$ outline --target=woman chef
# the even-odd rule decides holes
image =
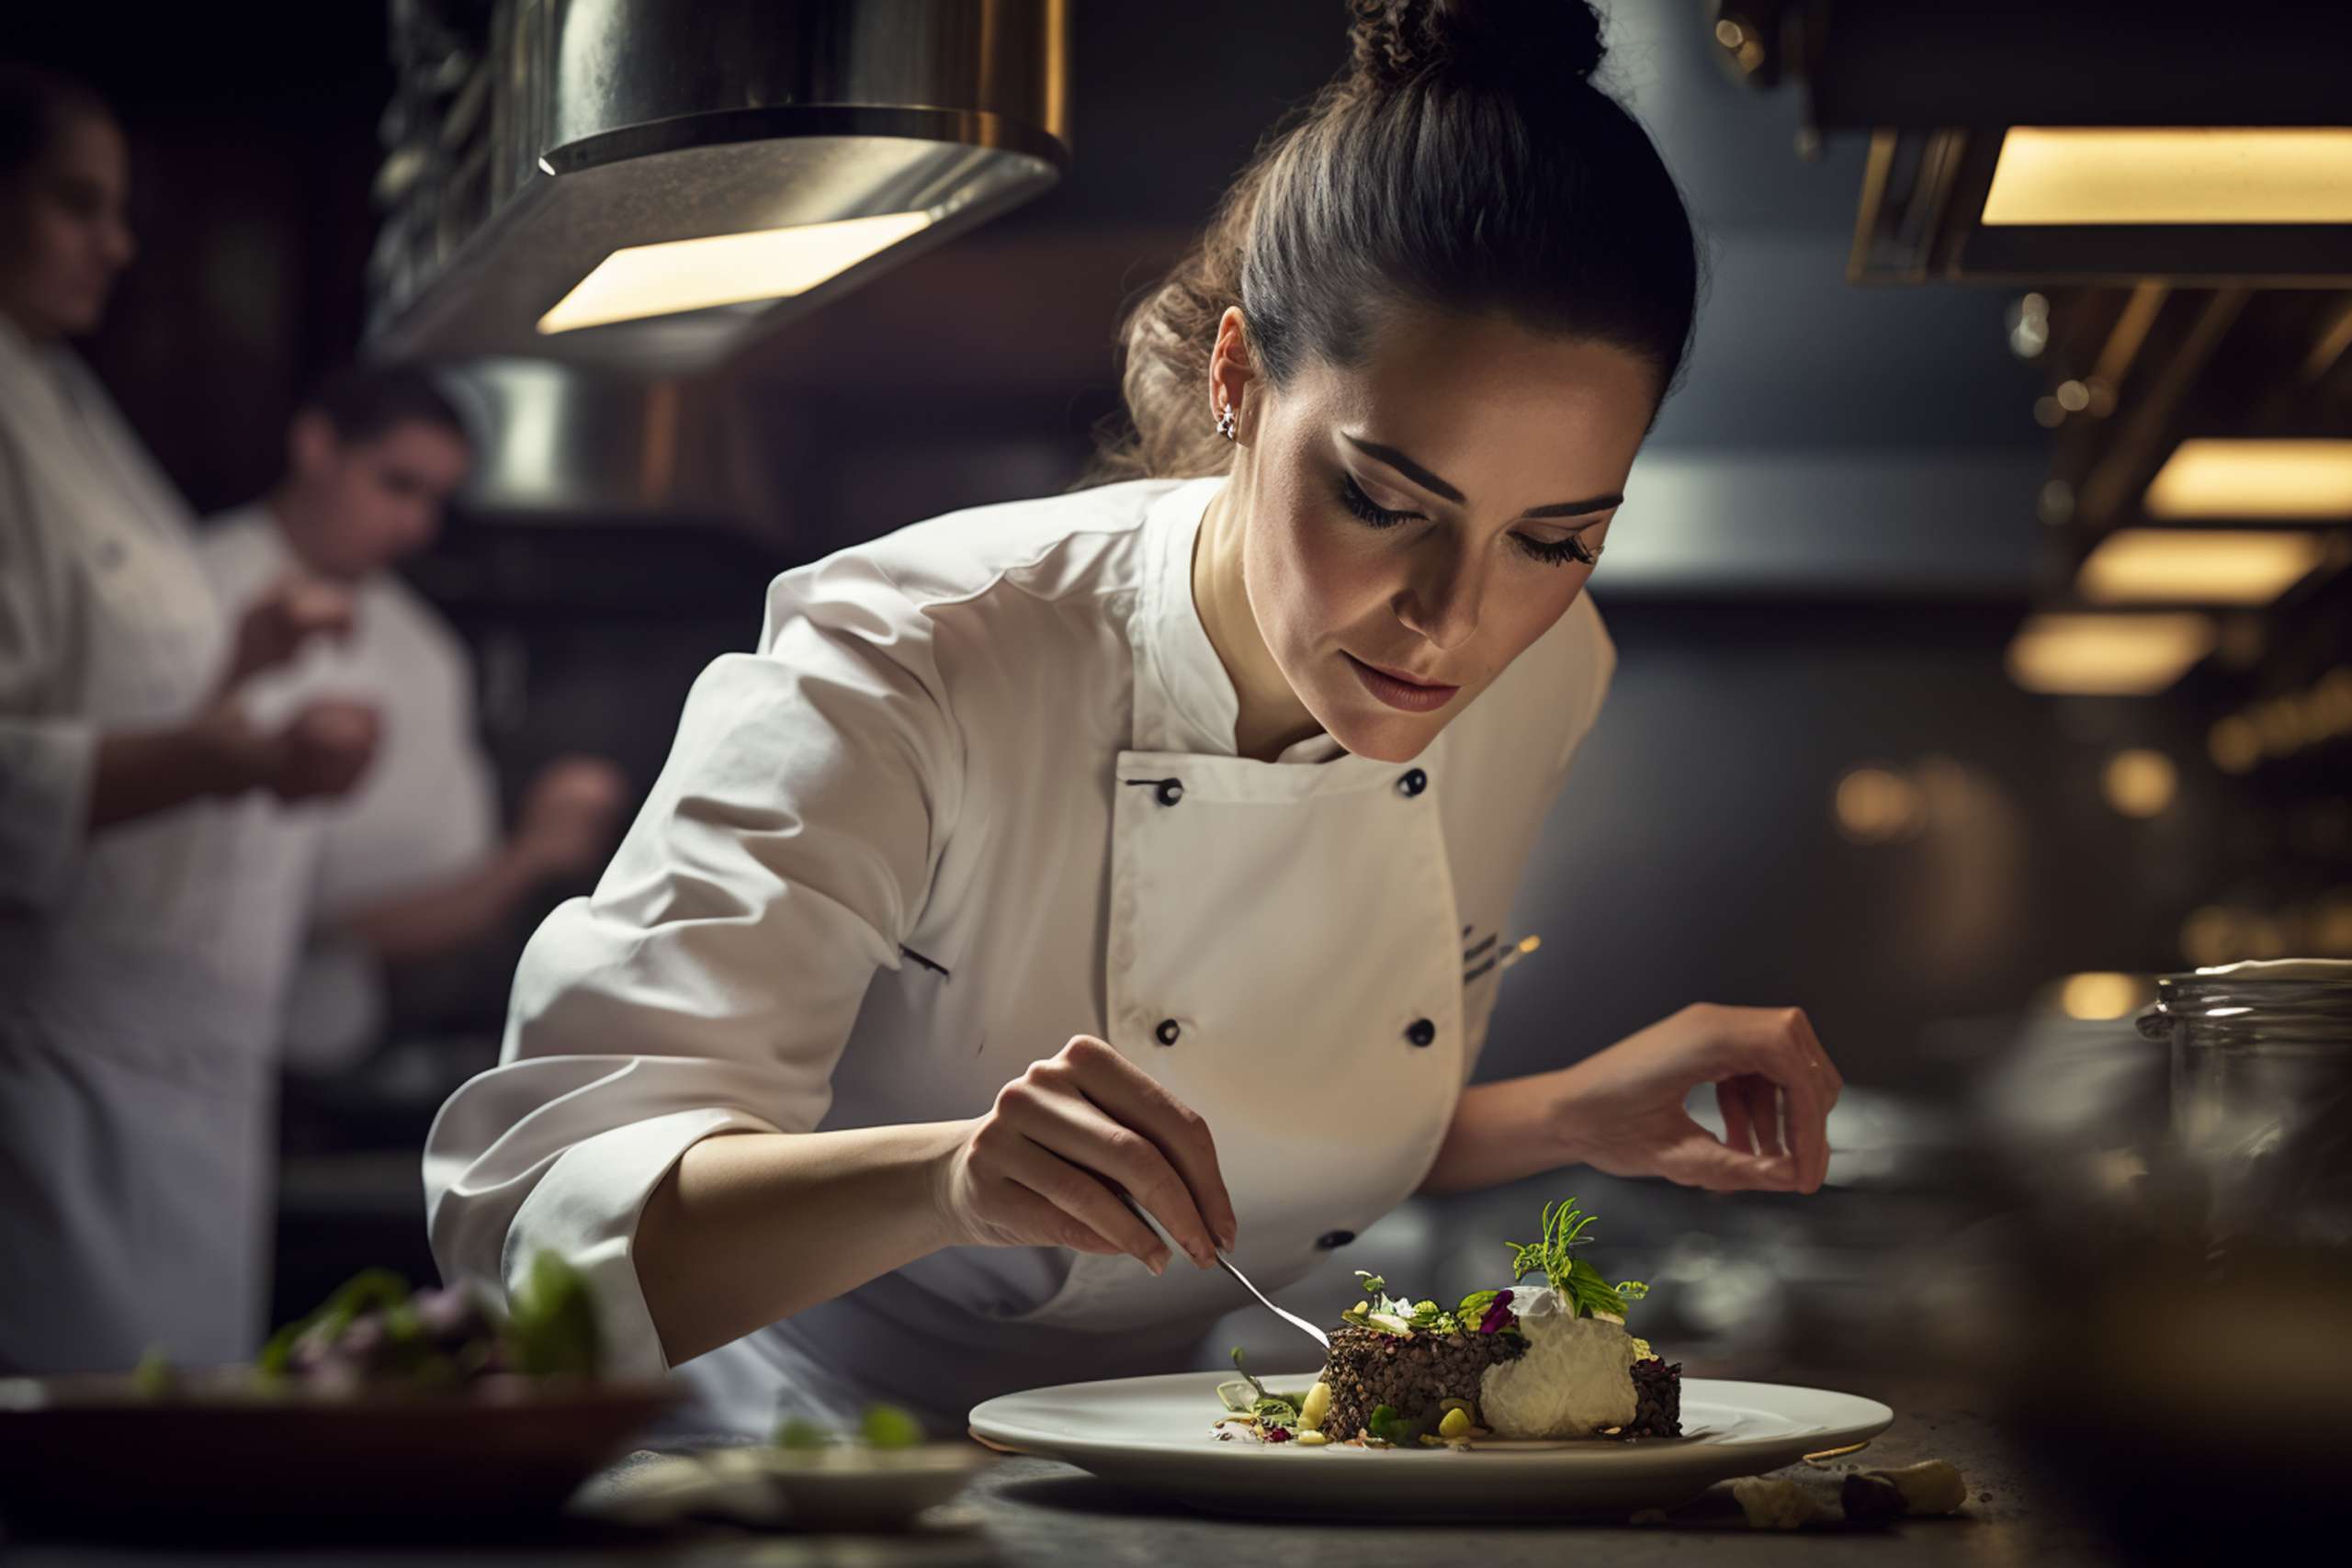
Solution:
[[[956,1425],[972,1401],[1010,1388],[1181,1366],[1208,1322],[1245,1298],[1210,1263],[1217,1247],[1265,1286],[1295,1280],[1410,1193],[1499,1184],[1571,1162],[1720,1189],[1814,1190],[1839,1077],[1797,1011],[1694,1007],[1563,1071],[1466,1089],[1496,995],[1496,942],[1538,829],[1601,702],[1614,654],[1583,588],[1693,321],[1697,257],[1677,190],[1641,129],[1585,80],[1601,54],[1595,16],[1563,0],[1396,0],[1357,6],[1352,65],[1244,171],[1195,253],[1129,322],[1125,389],[1138,436],[1113,469],[1149,477],[942,517],[780,577],[757,652],[718,659],[690,694],[667,769],[594,894],[556,910],[522,959],[503,1064],[460,1089],[439,1114],[424,1161],[434,1246],[446,1275],[512,1285],[544,1247],[588,1273],[622,1370],[679,1369],[703,1399],[700,1425],[763,1432],[780,1407],[829,1417],[880,1396]],[[1718,1143],[1683,1113],[1688,1089],[1714,1082],[1728,1134]],[[1190,1269],[1118,1201],[1123,1190],[1167,1226]]]
[[[248,1355],[265,1325],[277,983],[245,932],[213,918],[222,880],[275,846],[256,789],[284,799],[343,792],[359,775],[375,740],[370,710],[322,700],[269,734],[251,727],[230,698],[245,677],[288,658],[311,631],[348,624],[345,594],[288,583],[268,594],[236,626],[223,619],[192,552],[187,509],[63,340],[94,328],[132,246],[123,216],[127,161],[121,134],[102,103],[78,83],[0,63],[0,1372],[126,1369],[153,1345],[185,1361],[222,1362]]]

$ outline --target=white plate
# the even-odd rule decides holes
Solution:
[[[1775,1384],[1690,1379],[1681,1385],[1682,1438],[1626,1443],[1593,1440],[1470,1450],[1369,1450],[1338,1445],[1312,1448],[1216,1438],[1218,1373],[1186,1373],[1051,1387],[993,1398],[971,1411],[972,1432],[989,1442],[1071,1463],[1120,1484],[1169,1496],[1204,1510],[1262,1515],[1303,1513],[1421,1517],[1617,1514],[1686,1502],[1718,1480],[1769,1472],[1816,1451],[1862,1441],[1886,1428],[1894,1413],[1881,1403],[1835,1392]]]

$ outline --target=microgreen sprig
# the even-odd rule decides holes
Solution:
[[[1541,1238],[1532,1243],[1509,1243],[1514,1252],[1513,1280],[1540,1269],[1555,1291],[1572,1303],[1578,1316],[1607,1313],[1622,1320],[1629,1302],[1647,1295],[1647,1284],[1635,1280],[1612,1284],[1591,1265],[1572,1253],[1590,1239],[1587,1235],[1596,1217],[1581,1213],[1573,1195],[1564,1202],[1544,1206]]]

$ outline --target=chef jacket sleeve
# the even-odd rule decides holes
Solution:
[[[898,966],[900,940],[919,914],[955,808],[962,756],[922,613],[870,561],[838,558],[776,580],[759,653],[721,656],[690,692],[667,765],[594,894],[559,906],[528,943],[514,982],[502,1064],[458,1089],[429,1134],[424,1168],[432,1245],[445,1277],[514,1286],[542,1247],[564,1256],[587,1276],[599,1304],[612,1371],[650,1375],[666,1365],[630,1257],[641,1207],[689,1145],[719,1132],[815,1130],[831,1104],[831,1077],[876,966]]]
[[[63,896],[84,845],[98,738],[94,721],[65,709],[60,667],[63,658],[68,586],[62,575],[66,569],[37,519],[23,465],[5,436],[0,436],[0,907],[46,907]]]

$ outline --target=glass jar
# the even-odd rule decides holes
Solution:
[[[2159,977],[2157,1001],[2137,1017],[2142,1036],[2171,1046],[2171,1135],[2207,1194],[2206,1230],[2209,1245],[2224,1253],[2238,1240],[2331,1248],[2352,1247],[2352,961],[2287,960],[2245,963]]]

